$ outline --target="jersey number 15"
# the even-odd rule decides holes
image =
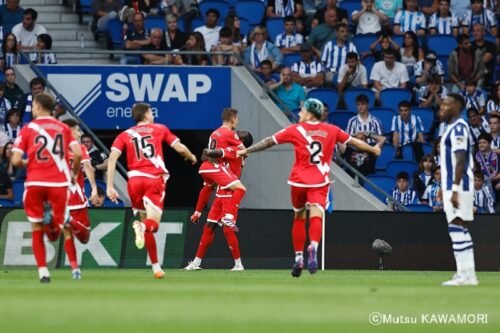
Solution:
[[[140,138],[140,139],[136,137],[132,138],[132,141],[134,145],[134,148],[137,160],[141,160],[143,155],[146,159],[149,159],[155,156],[155,148],[153,144],[148,142],[147,140],[152,138],[152,136],[145,136]]]

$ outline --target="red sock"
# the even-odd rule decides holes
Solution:
[[[235,233],[234,230],[224,225],[223,230],[224,234],[228,245],[232,255],[235,260],[240,258],[239,243],[239,242]]]
[[[310,218],[309,235],[310,241],[314,241],[318,243],[321,241],[322,231],[322,217],[318,217],[316,216]]]
[[[82,223],[72,217],[71,217],[70,221],[70,225],[72,226],[73,235],[83,244],[85,244],[88,242],[90,235],[90,230]]]
[[[228,213],[234,215],[232,216],[236,216],[239,208],[239,205],[244,196],[245,196],[246,192],[244,189],[240,189],[238,188],[233,191],[231,199],[229,203]]]
[[[294,251],[297,252],[303,252],[304,250],[306,239],[306,230],[305,219],[301,219],[295,218],[294,221],[292,229],[292,236]]]
[[[211,186],[205,185],[200,191],[198,199],[195,210],[201,212],[202,212],[208,201],[213,190],[213,187]]]
[[[145,226],[145,231],[148,232],[148,231],[154,233],[158,230],[158,224],[155,220],[151,219],[145,219],[143,222]]]
[[[65,242],[64,247],[70,263],[71,268],[74,270],[74,269],[78,269],[78,265],[76,255],[76,250],[73,238],[69,238],[65,240]]]
[[[51,242],[55,241],[59,238],[61,229],[53,224],[44,224],[43,227],[43,231],[47,236],[47,237]]]
[[[155,240],[153,232],[147,231],[145,233],[145,245],[152,264],[154,264],[158,263],[157,248],[156,240]]]
[[[45,267],[47,266],[46,261],[46,252],[45,245],[43,239],[43,234],[44,234],[42,230],[33,230],[32,235],[32,245],[33,251],[37,264],[38,267]]]
[[[207,222],[204,227],[203,232],[198,249],[196,255],[196,257],[200,258],[204,258],[205,254],[209,247],[212,243],[214,239],[214,236],[215,228],[211,228]]]

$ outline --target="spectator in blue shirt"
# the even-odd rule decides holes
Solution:
[[[13,27],[17,24],[23,22],[24,13],[24,9],[19,6],[19,0],[6,0],[5,4],[0,7],[0,25],[3,29],[3,35],[5,36],[10,33]]]
[[[402,171],[397,174],[396,179],[396,185],[392,192],[392,198],[397,202],[405,206],[411,204],[419,204],[417,193],[409,187],[409,176],[407,172]],[[388,200],[388,205],[389,209],[395,211],[399,211],[399,208],[392,201]]]
[[[292,81],[292,76],[291,69],[285,66],[281,71],[281,78],[280,82],[275,85],[271,87],[275,92],[276,94],[286,106],[290,111],[301,108],[306,98],[304,88],[298,84],[297,84]],[[282,110],[284,109],[280,104],[279,106]]]

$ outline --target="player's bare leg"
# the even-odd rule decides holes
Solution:
[[[322,229],[322,224],[324,211],[321,206],[315,205],[311,205],[309,209],[310,214],[309,219],[309,233],[310,244],[307,249],[308,253],[308,269],[311,274],[315,274],[318,268],[317,253],[319,242],[321,241]]]
[[[228,211],[225,214],[221,220],[222,223],[228,227],[233,229],[237,233],[239,230],[235,223],[236,222],[235,217],[237,214],[239,207],[239,205],[246,193],[246,188],[239,180],[227,188],[233,191],[229,205]]]
[[[163,278],[165,274],[161,267],[158,260],[157,249],[157,245],[154,236],[158,229],[161,218],[162,211],[145,200],[144,205],[147,213],[140,213],[139,217],[141,221],[134,221],[133,227],[136,232],[136,245],[142,234],[143,241],[145,245],[152,264],[152,268],[155,278],[159,279]]]
[[[40,221],[40,223],[31,223],[32,227],[32,246],[34,255],[37,265],[39,274],[39,278],[41,283],[50,283],[50,274],[47,267],[46,258],[46,251],[44,242],[43,237],[44,233],[43,229],[43,225]]]
[[[306,240],[306,208],[301,209],[303,210],[295,211],[294,216],[294,221],[292,229],[292,237],[295,254],[295,261],[291,273],[293,277],[300,277],[304,264],[303,253]]]

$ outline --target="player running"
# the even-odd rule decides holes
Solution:
[[[222,224],[221,220],[223,216],[223,212],[227,210],[232,194],[232,190],[225,190],[218,188],[216,193],[216,197],[210,209],[197,252],[194,260],[187,265],[183,270],[201,270],[201,263],[209,247],[213,242],[215,234],[215,230],[218,224],[222,226],[224,235],[236,265],[230,271],[243,271],[244,267],[242,264],[237,236],[232,228]],[[228,165],[228,169],[238,178],[240,178],[243,166],[243,158],[237,156],[238,147],[229,147],[222,149],[205,149],[203,153],[202,160],[213,160],[216,158],[223,158]],[[200,192],[195,212],[191,217],[191,222],[198,223],[201,213],[206,205],[214,187],[210,185],[205,185]],[[253,139],[250,133],[246,131],[238,131],[237,134],[242,143],[245,147],[249,147],[252,143]]]
[[[224,159],[220,158],[215,160],[210,160],[204,161],[200,167],[199,172],[203,179],[206,185],[214,186],[216,185],[223,190],[232,190],[232,195],[226,209],[224,209],[221,221],[223,224],[238,231],[238,229],[235,224],[237,212],[241,201],[246,193],[246,188],[237,177],[226,168]],[[209,149],[224,149],[230,146],[244,148],[238,137],[237,133],[233,131],[236,127],[238,123],[238,110],[231,108],[225,108],[222,113],[222,125],[211,134],[209,140]],[[211,189],[201,189],[209,192],[207,196],[210,196]],[[200,195],[207,195],[205,193],[200,192]]]
[[[62,230],[65,240],[65,248],[70,261],[76,262],[76,256],[71,229],[64,225],[66,208],[68,201],[68,186],[72,183],[72,179],[79,173],[82,154],[79,143],[73,138],[70,128],[50,115],[54,105],[53,97],[42,92],[33,99],[32,112],[35,119],[22,129],[14,144],[12,159],[13,165],[17,167],[27,166],[27,177],[25,182],[24,205],[27,216],[32,225],[32,246],[38,268],[40,281],[44,283],[50,282],[50,276],[46,262],[46,251],[43,236],[44,232],[50,241],[54,241],[58,239]],[[53,212],[52,223],[43,226],[44,208],[44,202],[49,202]],[[73,154],[74,163],[71,172],[69,166],[69,151]],[[28,156],[27,161],[22,159],[25,152]]]
[[[292,276],[300,277],[303,267],[303,254],[306,238],[306,210],[308,207],[310,212],[309,225],[309,234],[310,244],[307,249],[308,253],[308,269],[312,275],[316,272],[318,267],[317,258],[317,250],[322,234],[322,224],[330,183],[330,165],[335,147],[337,142],[350,144],[358,149],[372,153],[378,156],[381,152],[378,146],[373,147],[360,140],[352,137],[336,126],[321,122],[324,111],[323,105],[318,99],[311,98],[306,100],[299,114],[299,124],[294,124],[259,142],[249,148],[238,151],[238,156],[246,156],[252,153],[264,150],[278,144],[290,143],[294,146],[295,154],[295,161],[288,182],[291,186],[291,194],[292,206],[295,212],[292,233],[293,245],[295,253],[295,261],[292,271]]]
[[[116,203],[119,196],[114,187],[113,181],[116,167],[116,163],[122,152],[126,151],[128,170],[128,190],[134,214],[139,216],[139,220],[133,221],[133,228],[135,232],[135,245],[141,250],[145,244],[152,264],[153,273],[155,278],[164,278],[164,273],[158,261],[156,242],[153,235],[158,229],[163,210],[166,182],[169,177],[169,173],[165,166],[162,145],[164,141],[178,153],[193,164],[197,162],[196,157],[191,152],[166,126],[159,124],[154,124],[154,117],[150,105],[145,103],[136,103],[132,108],[132,116],[137,125],[119,134],[112,146],[108,164],[107,189],[107,196]]]
[[[451,93],[442,102],[439,115],[442,121],[446,121],[448,125],[440,141],[441,176],[443,199],[443,207],[448,223],[448,229],[456,262],[457,272],[451,280],[442,283],[443,286],[451,286],[478,285],[475,269],[473,243],[467,227],[469,222],[473,220],[473,205],[474,197],[473,174],[473,164],[472,147],[469,126],[461,116],[462,111],[465,105],[462,95]]]

